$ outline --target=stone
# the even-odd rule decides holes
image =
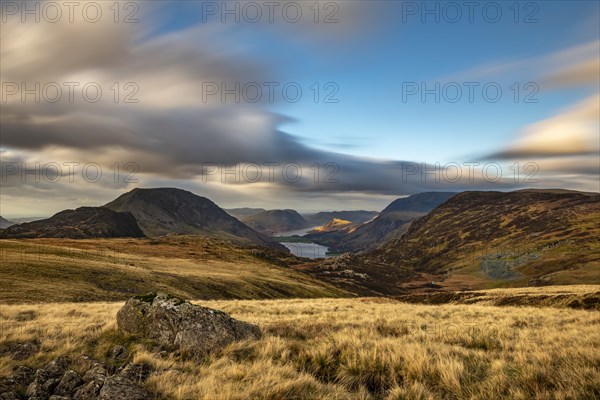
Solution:
[[[87,355],[81,354],[83,355],[76,356],[73,360],[71,364],[72,368],[80,372],[80,374],[84,374],[94,366],[100,365],[99,361]]]
[[[123,368],[118,371],[118,375],[128,379],[136,383],[141,383],[147,380],[151,372],[151,368],[149,364],[134,364],[132,363],[127,365]]]
[[[83,381],[86,382],[90,382],[94,380],[102,380],[108,376],[108,372],[106,368],[103,364],[99,363],[95,363],[89,370],[87,370],[83,377]]]
[[[188,301],[160,292],[159,293],[133,297],[127,301],[117,314],[117,327],[121,333],[138,336],[158,342],[161,346],[171,349],[178,349],[183,354],[198,358],[203,357],[212,351],[217,350],[236,340],[253,339],[258,339],[261,334],[260,329],[255,325],[233,319],[224,312],[192,304]]]
[[[10,343],[0,346],[0,355],[8,355],[14,360],[21,361],[26,359],[38,353],[40,348],[38,341],[27,341],[25,342]]]
[[[120,345],[116,345],[111,349],[110,353],[110,357],[113,362],[118,363],[122,363],[126,361],[129,357],[129,353],[127,349],[124,347]]]
[[[107,378],[99,394],[98,400],[150,400],[151,396],[150,393],[130,380],[121,376],[115,375]]]
[[[81,387],[76,391],[73,397],[74,400],[97,400],[99,394],[104,384],[106,378],[99,378],[91,380]]]
[[[76,372],[72,370],[68,370],[63,376],[58,385],[54,390],[54,394],[61,396],[69,396],[74,393],[75,389],[83,383],[82,379]]]

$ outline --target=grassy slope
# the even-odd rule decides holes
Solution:
[[[455,197],[413,225],[404,239],[389,243],[381,253],[386,261],[399,264],[406,268],[427,273],[444,275],[442,284],[449,289],[470,288],[514,287],[525,286],[540,279],[545,284],[571,284],[600,283],[600,197],[573,193],[554,193],[518,192],[506,193],[466,192]],[[490,260],[511,263],[515,276],[509,279],[496,277],[483,272],[482,257]]]
[[[105,360],[112,342],[118,341],[128,346],[136,362],[148,362],[154,366],[154,372],[147,384],[149,389],[173,399],[360,399],[364,400],[435,399],[590,399],[600,397],[600,315],[596,312],[550,308],[498,307],[486,305],[417,305],[401,303],[390,299],[353,299],[222,301],[201,301],[202,305],[226,311],[236,318],[259,324],[264,334],[260,340],[234,343],[201,363],[182,360],[173,355],[161,356],[150,347],[115,333],[115,315],[122,303],[15,305],[3,306],[0,312],[1,331],[0,348],[7,343],[39,339],[43,351],[23,361],[15,361],[0,355],[0,376],[8,374],[15,363],[39,366],[59,355],[84,353]],[[575,292],[599,291],[599,286],[571,290]]]
[[[257,253],[219,240],[188,236],[181,236],[162,239],[111,239],[77,240],[49,239],[21,240],[0,240],[0,303],[25,302],[123,300],[136,293],[163,290],[188,298],[199,299],[238,299],[341,296],[347,293],[283,266],[280,260],[271,257],[287,257],[279,253]]]

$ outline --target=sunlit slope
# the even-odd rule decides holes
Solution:
[[[467,192],[459,194],[424,217],[415,221],[403,237],[388,243],[369,257],[406,270],[437,275],[443,286],[511,286],[584,283],[600,283],[600,196],[573,192],[553,192],[520,191],[511,193],[489,192]]]
[[[193,236],[176,236],[162,239],[105,239],[83,240],[45,239],[0,240],[0,302],[92,301],[125,299],[136,293],[163,290],[191,299],[247,299],[301,297],[329,297],[345,294],[340,290],[285,267],[285,254],[263,248],[249,249],[240,247],[224,241]]]

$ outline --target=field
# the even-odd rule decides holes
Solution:
[[[177,236],[157,239],[104,239],[82,240],[54,239],[0,240],[0,303],[72,302],[125,300],[135,294],[161,290],[186,298],[201,299],[240,299],[306,297],[329,297],[350,296],[347,292],[285,267],[285,255],[268,253],[268,249],[254,250],[239,247],[229,242],[195,236]]]
[[[260,340],[234,343],[199,363],[171,354],[162,354],[147,343],[119,335],[115,329],[115,315],[123,302],[23,304],[3,305],[0,309],[0,376],[8,375],[13,365],[22,364],[38,367],[60,355],[88,354],[104,361],[115,342],[127,346],[135,362],[147,362],[154,371],[145,386],[160,398],[175,399],[515,399],[591,399],[600,397],[600,314],[596,311],[576,310],[554,307],[501,307],[483,304],[459,304],[427,305],[402,303],[391,299],[371,298],[346,299],[234,300],[200,301],[196,303],[229,312],[233,317],[258,324],[264,333]],[[9,350],[15,343],[39,340],[40,351],[21,361],[11,359]],[[548,288],[549,294],[567,290],[575,293],[599,292],[600,286]],[[534,289],[539,295],[545,289]]]

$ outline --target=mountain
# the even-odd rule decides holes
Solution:
[[[40,216],[36,217],[25,217],[15,218],[11,218],[11,222],[14,224],[21,224],[27,222],[31,222],[46,219],[50,217],[46,216],[38,217]]]
[[[327,246],[332,252],[360,252],[372,250],[389,240],[399,237],[406,232],[412,221],[426,214],[455,195],[457,193],[447,192],[426,192],[395,200],[391,203],[375,218],[356,227],[332,232],[311,232],[306,236],[317,243]]]
[[[309,226],[318,226],[323,225],[334,219],[346,220],[356,224],[363,223],[370,220],[379,214],[377,213],[379,212],[373,211],[355,210],[357,211],[343,211],[321,212],[314,214],[304,214],[303,217],[309,222]]]
[[[47,219],[30,222],[12,226],[0,232],[0,238],[71,238],[75,239],[98,238],[143,237],[144,235],[132,215],[125,212],[118,212],[102,207],[82,207],[75,210],[64,210]]]
[[[0,216],[0,229],[5,229],[16,223],[8,220],[7,220]]]
[[[334,218],[332,220],[325,224],[308,232],[311,233],[334,232],[340,231],[341,230],[345,230],[349,229],[355,225],[350,221]]]
[[[244,223],[257,231],[267,235],[271,235],[287,231],[297,230],[309,227],[311,225],[304,217],[294,210],[287,209],[285,210],[269,210],[241,219]]]
[[[382,212],[382,214],[390,212],[412,212],[427,213],[457,194],[454,192],[424,192],[395,200],[386,207]]]
[[[350,255],[313,266],[311,271],[332,281],[341,278],[331,270],[343,271],[346,287],[356,286],[365,290],[373,290],[379,293],[396,294],[408,288],[442,288],[451,290],[571,284],[600,284],[600,195],[571,192],[518,191],[514,192],[466,192],[458,194],[426,215],[414,221],[403,236],[387,242],[374,251],[359,255]]]
[[[272,247],[284,250],[284,246],[274,242],[244,224],[230,215],[210,200],[181,189],[171,188],[156,188],[154,189],[135,189],[122,195],[104,206],[115,211],[126,211],[132,214],[146,236],[153,237],[171,234],[201,235],[203,236],[231,240],[237,243],[246,244],[255,244]]]
[[[241,220],[243,218],[247,217],[266,211],[265,209],[261,208],[253,208],[243,207],[245,208],[241,208],[225,209],[227,213],[236,218]]]
[[[569,192],[519,191],[506,193],[494,192],[468,192],[462,193],[436,209],[428,215],[414,222],[402,238],[387,243],[379,249],[380,260],[386,263],[400,263],[403,267],[428,273],[453,275],[452,282],[462,280],[466,282],[491,280],[498,281],[516,281],[523,285],[532,281],[561,283],[562,279],[582,278],[582,284],[594,272],[600,281],[600,195],[591,196],[583,193]]]

